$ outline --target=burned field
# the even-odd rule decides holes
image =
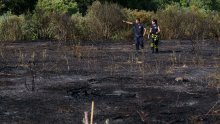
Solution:
[[[61,44],[57,42],[50,42],[42,41],[22,43],[8,43],[0,46],[0,114],[0,123],[11,124],[41,124],[45,123],[68,124],[81,124],[84,116],[84,111],[90,111],[91,101],[95,101],[94,123],[103,124],[107,121],[111,124],[122,124],[163,123],[167,124],[176,123],[220,123],[220,93],[219,89],[220,85],[220,43],[215,41],[199,41],[197,44],[190,41],[171,41],[160,41],[160,53],[153,55],[148,47],[137,56],[131,43],[125,42],[117,43],[113,42],[99,43],[95,43],[89,42],[85,43]]]

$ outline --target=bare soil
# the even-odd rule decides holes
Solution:
[[[160,41],[160,52],[156,54],[151,53],[150,49],[146,43],[145,48],[138,54],[134,51],[135,46],[128,42],[96,42],[64,43],[44,41],[4,43],[0,47],[0,123],[5,124],[82,124],[85,111],[90,111],[91,103],[94,99],[95,105],[94,122],[98,124],[104,124],[107,120],[111,124],[172,124],[179,123],[186,124],[190,123],[194,124],[198,123],[211,124],[220,123],[220,94],[219,90],[220,84],[220,43],[216,41],[198,41],[195,45],[191,41],[174,40],[170,41]]]

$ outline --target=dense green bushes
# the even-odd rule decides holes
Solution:
[[[184,7],[188,7],[189,6],[194,5],[200,8],[214,10],[220,10],[220,0],[101,0],[99,1],[103,3],[107,1],[108,2],[116,3],[126,8],[136,9],[140,10],[151,11],[156,11],[161,8],[163,8],[167,5],[172,3],[175,2]],[[0,15],[8,11],[11,11],[12,13],[17,15],[26,13],[31,12],[34,10],[36,5],[39,0],[0,0]],[[64,1],[64,4],[65,5],[69,3],[73,3],[77,2],[77,8],[79,8],[79,12],[85,15],[88,7],[89,6],[96,0],[52,0],[55,2],[51,3],[50,0],[44,5],[49,5],[47,4],[53,5],[54,3],[58,6],[62,5],[63,4],[57,4],[57,2],[60,3],[59,2],[63,3],[62,1]],[[64,6],[61,6],[61,8],[64,7]]]
[[[202,39],[219,37],[219,33],[217,33],[220,27],[219,22],[219,13],[205,10],[206,9],[200,9],[194,6],[192,6],[189,8],[181,8],[180,6],[176,5],[168,5],[165,10],[162,10],[158,11],[156,15],[159,20],[159,23],[161,27],[162,31],[161,35],[163,39],[180,39],[178,38],[185,39]]]
[[[193,5],[189,7],[183,7],[178,4],[174,4],[166,6],[165,9],[158,10],[157,12],[150,12],[142,10],[141,11],[122,8],[116,4],[111,4],[106,2],[102,3],[97,1],[92,4],[89,8],[87,12],[86,16],[82,16],[78,11],[77,5],[74,1],[69,3],[61,0],[56,0],[56,2],[51,2],[47,0],[39,0],[32,15],[31,13],[24,15],[16,16],[9,13],[0,16],[0,40],[3,41],[28,40],[42,39],[57,40],[61,41],[94,40],[102,40],[106,39],[119,40],[126,40],[132,38],[132,26],[127,25],[122,23],[123,18],[133,22],[137,18],[141,18],[141,20],[149,30],[150,22],[153,18],[159,19],[159,24],[161,28],[161,39],[203,39],[207,38],[211,39],[220,37],[220,13],[216,11],[213,11],[199,8]]]
[[[21,15],[21,16],[12,15],[7,13],[8,14],[6,14],[2,16],[1,15],[0,22],[0,41],[13,40],[19,40],[23,39],[24,34],[23,30],[23,26],[25,21],[24,16]]]
[[[92,5],[89,9],[87,15],[85,16],[87,23],[88,28],[87,29],[89,30],[90,38],[95,39],[109,39],[115,35],[116,32],[117,34],[119,30],[120,32],[122,25],[122,21],[124,17],[124,15],[121,8],[116,4],[111,4],[107,3],[101,4],[101,3],[97,1],[92,4]]]

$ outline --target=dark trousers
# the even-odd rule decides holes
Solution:
[[[140,46],[143,50],[144,46],[144,41],[143,37],[134,37],[136,48],[136,50],[140,50]]]
[[[157,53],[158,51],[159,35],[158,37],[158,35],[152,34],[151,39],[152,37],[152,41],[150,45],[153,53],[154,51],[155,53],[155,49]]]

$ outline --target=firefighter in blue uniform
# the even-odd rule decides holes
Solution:
[[[150,30],[150,37],[152,40],[150,44],[150,46],[153,54],[155,52],[158,53],[159,52],[158,47],[159,37],[160,29],[157,23],[157,21],[155,18],[153,21],[152,19]]]
[[[146,28],[144,28],[144,25],[140,22],[140,18],[137,18],[135,22],[124,21],[123,19],[123,22],[128,24],[133,25],[134,34],[134,38],[136,47],[136,52],[138,53],[140,50],[140,46],[142,50],[143,48],[144,50],[144,36],[146,33]]]

